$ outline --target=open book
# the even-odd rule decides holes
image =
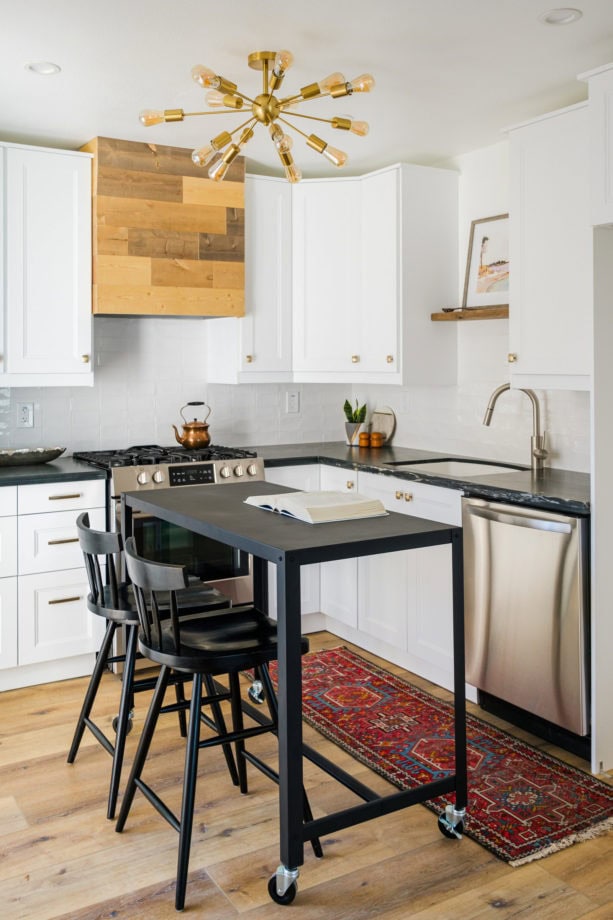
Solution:
[[[313,491],[249,496],[244,502],[260,508],[289,516],[310,523],[321,523],[372,517],[388,514],[380,500],[368,498],[355,493],[348,493],[336,491]]]

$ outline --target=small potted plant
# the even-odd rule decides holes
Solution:
[[[343,407],[346,420],[345,424],[346,434],[346,443],[350,446],[358,446],[360,432],[366,430],[366,426],[365,422],[367,409],[366,404],[359,406],[357,398],[354,409],[350,402],[346,399]]]

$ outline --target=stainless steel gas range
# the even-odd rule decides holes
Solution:
[[[263,461],[253,451],[216,445],[190,450],[176,446],[141,445],[120,450],[76,452],[73,458],[108,471],[109,480],[107,516],[110,528],[121,529],[121,496],[122,492],[224,483],[229,485],[246,480],[261,481],[265,478]],[[249,557],[244,553],[143,514],[134,517],[134,532],[139,552],[149,558],[186,565],[191,577],[213,585],[236,604],[252,601],[252,587]]]

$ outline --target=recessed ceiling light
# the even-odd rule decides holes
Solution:
[[[52,75],[61,72],[61,67],[53,62],[45,61],[38,62],[33,62],[25,65],[25,69],[40,75]]]
[[[583,15],[581,10],[573,8],[555,8],[544,13],[539,16],[540,21],[546,24],[553,25],[564,25],[573,23],[580,19]]]

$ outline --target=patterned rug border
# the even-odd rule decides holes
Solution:
[[[586,826],[570,832],[567,836],[524,856],[514,859],[485,837],[470,821],[470,780],[469,776],[469,805],[464,833],[511,867],[517,867],[548,856],[567,848],[581,841],[601,836],[613,828],[613,816],[591,824],[585,819]],[[595,776],[569,764],[550,754],[541,750],[471,713],[467,713],[467,729],[475,725],[480,733],[501,736],[508,745],[524,755],[536,757],[554,770],[562,771],[571,778],[577,776],[577,781],[611,798],[613,807],[613,788]],[[376,762],[376,754],[360,748],[355,740],[343,740],[344,731],[337,727],[333,730],[322,724],[312,706],[303,702],[303,720],[321,734],[357,760],[398,788],[407,788],[407,783],[394,778],[390,771]],[[345,653],[381,678],[424,698],[430,705],[445,712],[453,712],[453,704],[437,697],[406,679],[390,672],[346,646],[337,647],[306,653],[305,659],[312,660],[328,653]],[[453,801],[452,797],[443,796],[422,804],[437,815],[442,813],[447,802]]]

